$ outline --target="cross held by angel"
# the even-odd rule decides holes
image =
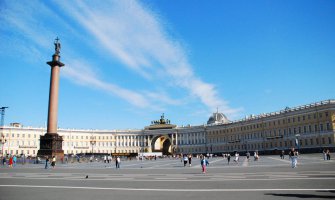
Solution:
[[[61,44],[59,43],[59,39],[58,36],[55,40],[54,44],[55,46],[55,54],[58,55],[59,55],[61,47]]]

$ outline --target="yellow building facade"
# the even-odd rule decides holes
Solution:
[[[286,150],[292,147],[298,148],[303,152],[316,152],[323,148],[334,148],[335,105],[335,100],[329,100],[312,104],[291,108],[287,108],[278,112],[269,113],[256,116],[251,116],[245,119],[221,125],[209,126],[206,129],[208,141],[208,145],[210,145],[210,151],[215,153],[220,152],[245,151],[259,151],[267,153],[273,153],[279,150]]]
[[[206,154],[217,154],[237,152],[243,153],[257,151],[261,153],[273,154],[283,150],[287,150],[293,147],[298,148],[300,152],[320,152],[324,149],[335,150],[334,140],[335,132],[334,128],[335,124],[335,100],[324,101],[282,110],[281,111],[254,116],[250,116],[240,120],[231,122],[222,113],[213,113],[209,120],[207,125],[180,127],[166,123],[163,116],[156,124],[137,130],[110,130],[58,129],[58,134],[63,136],[63,149],[65,154],[104,154],[127,153],[139,154],[145,152],[163,152],[163,154]],[[1,154],[36,156],[39,146],[39,142],[40,136],[46,133],[46,128],[24,127],[17,123],[14,123],[9,126],[5,126],[1,127]]]

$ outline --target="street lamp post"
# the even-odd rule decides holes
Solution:
[[[3,158],[4,155],[4,145],[7,141],[3,133],[1,133],[0,142],[2,145],[2,149],[1,154]]]
[[[300,150],[299,146],[300,148],[299,140],[300,134],[296,134],[295,137],[296,137],[295,140],[296,145],[298,149],[298,153]]]
[[[92,155],[94,155],[93,147],[96,143],[96,137],[92,135],[90,138],[90,143],[92,147]]]

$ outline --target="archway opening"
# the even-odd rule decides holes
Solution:
[[[163,155],[167,155],[171,154],[171,142],[169,137],[167,136],[158,136],[154,138],[153,137],[151,146],[152,152],[162,152]]]
[[[170,155],[171,153],[171,141],[168,139],[166,139],[163,143],[163,152],[162,150],[163,155]]]

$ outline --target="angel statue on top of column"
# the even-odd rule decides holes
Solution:
[[[55,54],[58,55],[59,55],[61,47],[61,44],[59,43],[59,39],[58,36],[55,40],[54,44],[55,46]]]

